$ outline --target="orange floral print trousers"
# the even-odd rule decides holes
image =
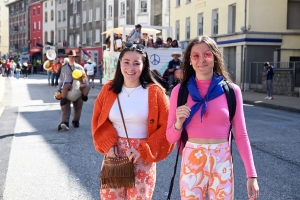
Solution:
[[[135,188],[110,188],[100,189],[100,194],[101,200],[133,200],[131,199],[138,200],[151,200],[154,190],[156,179],[156,163],[148,163],[143,160],[140,157],[134,165],[135,167]],[[125,151],[129,148],[127,142],[127,138],[119,138],[118,143],[118,155],[124,157],[126,156]],[[138,139],[129,139],[131,147],[137,148],[139,144],[140,140]]]
[[[229,200],[233,199],[233,171],[232,158],[230,150],[230,147],[228,143],[214,144],[199,144],[187,142],[182,154],[182,160],[180,176],[180,190],[181,200],[201,200],[206,199],[207,192],[210,200]]]

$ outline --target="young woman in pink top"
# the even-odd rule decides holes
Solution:
[[[222,87],[223,81],[231,81],[223,63],[222,56],[215,42],[210,38],[206,36],[201,36],[192,40],[187,47],[185,53],[183,60],[183,69],[184,73],[182,82],[187,82],[189,94],[186,105],[177,107],[177,101],[180,84],[173,89],[170,100],[170,108],[167,131],[167,138],[170,143],[175,143],[179,141],[183,128],[188,132],[188,140],[182,152],[182,158],[180,178],[180,191],[181,199],[206,199],[207,192],[210,199],[233,199],[234,192],[233,189],[233,179],[232,157],[228,140],[230,126],[228,105],[226,97]],[[237,85],[230,83],[233,85],[236,97],[236,111],[232,123],[234,130],[235,140],[246,169],[248,198],[252,199],[257,199],[259,194],[259,190],[252,152],[245,124],[241,91]]]

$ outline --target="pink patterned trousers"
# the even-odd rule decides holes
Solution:
[[[110,188],[100,189],[100,194],[101,200],[139,200],[151,200],[154,190],[156,179],[156,163],[148,163],[143,160],[140,157],[134,165],[135,167],[135,188],[115,188],[117,189]],[[125,152],[129,148],[127,144],[127,138],[119,138],[118,143],[118,151],[119,156],[126,156]],[[138,139],[130,139],[130,146],[137,148],[139,144],[140,140]]]
[[[233,199],[233,171],[232,158],[229,145],[228,143],[214,144],[199,144],[187,142],[182,154],[182,160],[180,176],[180,194],[182,200],[199,200],[206,199],[206,195],[208,192],[209,200],[229,200]]]

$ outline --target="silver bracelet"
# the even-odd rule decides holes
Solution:
[[[183,126],[179,129],[178,130],[175,126],[176,121],[173,125],[174,129],[179,131],[182,130],[183,130]]]

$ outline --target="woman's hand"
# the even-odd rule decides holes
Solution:
[[[249,199],[254,200],[256,200],[259,196],[259,188],[257,180],[257,178],[248,178],[247,183],[247,187],[248,195]]]
[[[140,158],[140,154],[136,149],[132,147],[132,148],[127,150],[126,153],[127,156],[130,161],[133,160],[133,163],[137,163],[135,162],[139,159],[137,158]]]
[[[177,129],[181,129],[183,124],[185,120],[189,117],[191,110],[187,105],[185,105],[178,107],[176,110],[176,121],[175,126]]]
[[[106,156],[115,158],[116,157],[115,150],[113,150],[117,147],[113,146],[112,146],[106,154]]]

